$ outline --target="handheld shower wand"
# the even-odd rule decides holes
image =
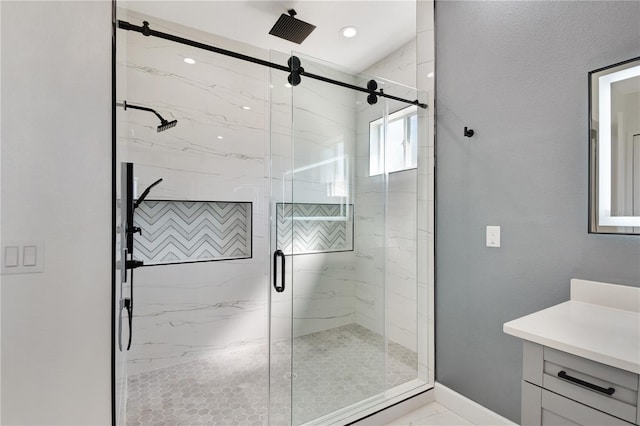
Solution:
[[[133,206],[134,210],[139,207],[140,203],[145,199],[153,187],[154,187],[163,181],[162,177],[147,187],[140,197],[137,199]]]
[[[157,116],[160,119],[161,123],[157,128],[157,132],[161,132],[168,129],[177,126],[177,120],[169,121],[165,119],[157,112],[154,109],[147,107],[129,104],[126,100],[116,105],[124,107],[125,111],[129,108],[151,112]]]
[[[123,266],[123,275],[121,281],[121,297],[119,303],[118,343],[120,351],[124,348],[122,334],[123,310],[126,310],[129,334],[126,349],[129,350],[132,344],[133,328],[133,318],[134,300],[133,296],[134,288],[134,269],[144,265],[143,261],[134,259],[133,255],[134,247],[134,233],[142,233],[141,227],[134,226],[134,212],[148,195],[151,189],[163,181],[162,177],[147,187],[138,199],[134,201],[134,188],[133,163],[123,163],[122,188],[123,199],[122,206],[122,217],[123,221],[122,228],[123,247],[121,248],[122,252]],[[129,271],[129,297],[124,297],[123,292],[124,288],[122,283],[127,281],[127,271]]]

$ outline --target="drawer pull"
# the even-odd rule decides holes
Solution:
[[[605,388],[599,386],[582,380],[568,375],[565,371],[560,371],[557,375],[561,378],[588,388],[598,392],[600,392],[610,396],[610,395],[614,394],[615,390],[613,387]]]

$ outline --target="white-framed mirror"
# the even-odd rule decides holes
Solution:
[[[640,234],[640,58],[636,58],[589,72],[590,116],[590,209],[589,232],[596,233]]]

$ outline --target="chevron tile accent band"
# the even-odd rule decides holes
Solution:
[[[134,258],[144,261],[144,265],[247,258],[252,256],[252,204],[248,202],[220,202],[145,200],[136,208],[134,216],[134,225],[140,227],[142,235],[134,234]]]
[[[302,254],[353,250],[353,204],[319,204],[297,203],[277,203],[276,207],[277,215],[276,233],[278,241],[278,247],[287,254]]]

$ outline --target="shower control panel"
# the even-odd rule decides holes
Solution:
[[[21,242],[2,242],[2,266],[1,271],[2,275],[33,273],[40,273],[44,271],[44,241],[23,241]]]

